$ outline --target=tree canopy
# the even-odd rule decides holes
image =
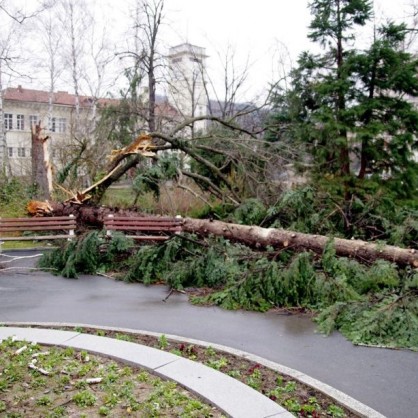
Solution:
[[[390,22],[374,30],[374,37],[370,44],[361,48],[356,46],[356,27],[372,23],[372,9],[369,1],[320,0],[312,2],[310,6],[314,16],[311,24],[309,37],[324,49],[319,55],[305,52],[300,55],[297,66],[291,73],[291,87],[286,90],[278,88],[273,101],[274,114],[269,139],[279,141],[291,141],[297,146],[308,152],[308,161],[313,163],[313,174],[337,176],[347,183],[349,178],[362,180],[374,176],[391,187],[401,196],[412,196],[416,191],[417,163],[413,153],[417,148],[417,120],[418,114],[414,101],[418,94],[417,59],[403,48],[408,31],[405,25]]]

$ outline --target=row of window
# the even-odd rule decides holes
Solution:
[[[9,147],[7,148],[8,152],[8,157],[12,158],[15,157],[23,158],[32,156],[32,150],[31,148],[17,147]],[[52,150],[52,157],[55,158],[56,156],[56,149]]]
[[[189,61],[193,62],[202,63],[202,60],[198,58],[194,57],[189,57]],[[172,59],[172,63],[177,63],[182,62],[182,58],[180,57],[181,58],[176,58]]]
[[[18,148],[8,147],[8,156],[10,157],[14,157],[16,156],[20,158],[23,158],[31,156],[31,148],[17,147]]]
[[[9,130],[13,129],[13,114],[8,113],[4,113],[4,120],[5,130]],[[24,130],[25,128],[25,120],[24,115],[20,114],[19,114],[17,115],[16,116],[16,129],[19,130]],[[35,117],[37,116],[30,116],[30,118]]]
[[[21,130],[25,130],[25,115],[19,114],[16,115],[16,123],[14,126],[13,114],[9,113],[4,113],[4,125],[6,130],[14,130],[12,129]],[[60,118],[52,117],[49,122],[49,130],[52,132],[65,133],[67,128],[67,118]],[[29,127],[30,127],[38,123],[39,119],[37,115],[29,115]]]

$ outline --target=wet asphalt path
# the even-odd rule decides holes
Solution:
[[[183,294],[172,294],[165,304],[161,301],[167,294],[167,289],[162,286],[145,287],[138,284],[129,284],[95,276],[82,276],[79,280],[64,279],[41,271],[20,270],[0,271],[0,321],[67,322],[130,328],[178,335],[225,345],[249,352],[303,372],[344,392],[390,418],[414,418],[418,416],[418,353],[414,352],[360,347],[355,347],[338,333],[326,338],[316,333],[314,324],[308,318],[296,316],[286,316],[275,313],[232,312],[213,307],[198,307],[190,305]],[[31,266],[32,260],[24,260],[13,265]]]

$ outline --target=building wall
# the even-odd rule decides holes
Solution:
[[[74,124],[75,108],[71,106],[59,105],[53,105],[52,120],[49,122],[48,113],[49,107],[48,103],[24,102],[9,100],[4,100],[4,112],[6,139],[6,156],[8,165],[12,175],[23,176],[27,176],[31,175],[31,154],[32,150],[31,141],[31,132],[32,124],[41,121],[41,126],[45,128],[44,135],[50,136],[48,141],[52,163],[59,169],[65,163],[62,151],[69,146],[70,140],[70,135]],[[84,110],[81,114],[85,120],[89,111]]]

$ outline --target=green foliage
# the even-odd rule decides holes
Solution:
[[[96,401],[97,400],[95,395],[91,392],[87,390],[83,391],[75,394],[72,399],[78,407],[87,407],[95,405]]]
[[[235,210],[235,206],[231,204],[225,203],[218,203],[211,206],[206,205],[202,208],[191,212],[190,216],[194,218],[202,219],[207,218],[211,218],[219,220],[224,220],[229,219],[231,214]]]
[[[378,184],[373,181],[363,181],[361,187],[357,187],[357,182],[353,182],[350,192],[351,196],[350,202],[345,202],[344,190],[340,183],[328,180],[327,184],[307,185],[285,192],[277,205],[270,207],[262,226],[269,227],[280,227],[306,233],[336,236],[369,240],[383,240],[392,245],[411,247],[416,247],[418,240],[418,211],[414,206],[416,199],[403,205],[401,201],[397,201],[393,194],[386,191]]]
[[[132,257],[129,261],[129,271],[125,276],[124,280],[130,282],[141,282],[145,284],[150,284],[162,279],[163,277],[163,273],[169,269],[169,265],[178,250],[178,243],[171,241],[165,246],[142,246]]]
[[[32,184],[22,178],[6,176],[3,172],[0,176],[0,213],[2,217],[19,217],[25,215],[25,207],[24,203],[36,196],[36,187]]]
[[[87,144],[83,143],[76,155],[57,173],[57,183],[62,184],[71,176],[72,180],[76,179],[78,175],[78,167],[83,155],[87,148]]]
[[[137,259],[141,270],[135,276],[138,281],[150,282],[162,279],[173,287],[180,288],[188,286],[214,288],[214,292],[205,297],[193,297],[194,303],[213,303],[228,309],[239,308],[264,311],[276,306],[285,307],[302,307],[321,311],[319,318],[320,327],[325,333],[339,328],[349,339],[371,343],[381,342],[393,345],[394,341],[401,346],[411,348],[416,346],[417,301],[418,275],[411,275],[405,280],[406,272],[400,271],[394,264],[379,260],[368,267],[350,259],[336,257],[331,239],[320,261],[308,252],[293,256],[286,262],[287,257],[279,257],[271,252],[260,254],[220,239],[211,239],[209,247],[203,247],[199,244],[185,243],[184,247],[172,241],[169,247],[148,247],[139,251]],[[392,309],[393,300],[381,295],[389,295],[397,301],[396,308]],[[399,323],[402,317],[407,319],[400,328]]]
[[[164,155],[160,157],[157,164],[148,165],[138,170],[138,173],[134,180],[133,188],[138,194],[142,193],[151,192],[157,197],[159,197],[160,191],[160,186],[161,182],[175,179],[177,175],[177,170],[180,165],[178,157],[174,154],[170,154],[168,155]]]
[[[398,293],[386,290],[376,296],[371,296],[360,302],[355,303],[351,302],[337,303],[322,311],[317,319],[320,328],[324,333],[329,333],[336,329],[340,330],[346,337],[355,343],[359,343],[395,347],[405,347],[418,350],[418,336],[416,331],[418,327],[418,292],[416,288],[412,290],[402,290]]]
[[[105,271],[118,262],[120,257],[129,253],[133,245],[132,240],[128,239],[121,233],[115,233],[111,241],[107,244],[103,231],[93,231],[81,237],[76,241],[67,242],[63,247],[44,253],[38,264],[39,268],[53,269],[56,273],[68,278],[77,278],[79,273],[90,274]],[[103,250],[106,245],[106,251]]]
[[[234,212],[234,217],[237,223],[249,225],[258,225],[262,222],[265,217],[267,213],[266,209],[263,203],[257,199],[253,198],[247,200],[240,205]]]
[[[199,157],[204,159],[209,162],[227,176],[233,172],[234,166],[232,160],[225,164],[225,154],[213,152],[208,148],[206,149],[196,149],[195,152]],[[223,182],[208,166],[197,159],[191,159],[191,171],[209,179],[218,186],[222,186]],[[226,139],[223,139],[234,135],[232,130],[229,130],[225,128],[218,128],[214,131],[211,132],[215,134],[215,137],[211,138],[210,147],[213,149],[223,149],[225,146]],[[208,145],[203,139],[202,145]]]
[[[355,28],[359,25],[372,24],[371,2],[364,0],[350,1],[314,0],[310,5],[313,17],[310,27],[309,38],[323,46],[323,53],[316,55],[306,52],[301,54],[296,68],[292,70],[290,88],[278,87],[273,98],[274,112],[270,119],[270,128],[266,139],[296,147],[298,156],[295,167],[304,167],[315,179],[336,178],[345,187],[344,194],[346,203],[351,199],[350,184],[356,177],[362,180],[369,178],[380,183],[396,197],[406,199],[416,195],[418,184],[418,165],[412,154],[418,143],[418,111],[410,98],[418,96],[418,59],[404,49],[408,26],[391,22],[375,30],[373,41],[362,50],[355,46]]]
[[[226,240],[216,240],[214,246],[201,245],[196,245],[195,242],[187,240],[173,239],[162,245],[157,247],[153,246],[144,246],[133,256],[130,262],[130,269],[125,278],[126,281],[137,281],[149,284],[161,280],[163,280],[171,286],[180,289],[189,286],[210,286],[215,287],[224,284],[228,277],[234,274],[237,261],[232,257],[219,257],[219,254],[224,250],[231,246]]]

